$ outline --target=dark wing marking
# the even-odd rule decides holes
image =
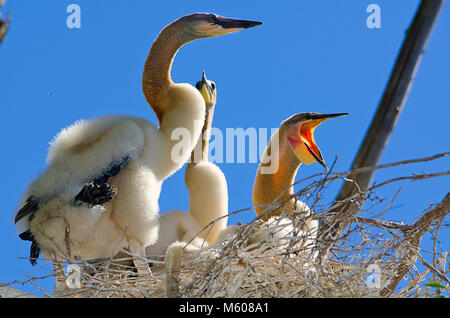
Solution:
[[[31,265],[36,265],[37,260],[40,254],[40,249],[36,241],[33,240],[30,249],[30,257],[29,257]]]
[[[16,215],[15,220],[15,224],[23,218],[29,215],[29,221],[34,217],[34,213],[39,209],[40,201],[36,199],[31,195],[27,200],[26,204],[20,209]],[[38,245],[33,236],[29,230],[28,230],[18,235],[22,240],[31,241],[32,243],[30,249],[30,253],[29,260],[32,266],[36,265],[36,261],[40,254],[40,249]]]
[[[116,196],[117,192],[116,188],[106,183],[97,184],[97,183],[92,182],[85,185],[81,191],[77,195],[74,199],[75,201],[79,201],[93,205],[101,205],[111,200]]]
[[[19,233],[19,237],[23,240],[29,241],[33,241],[34,239],[34,238],[30,231],[28,230],[24,232],[20,234]]]
[[[33,267],[36,263],[36,259],[37,260],[40,254],[40,249],[38,245],[30,231],[26,231],[18,235],[22,240],[31,241],[32,243],[30,249],[30,253],[29,260],[32,266],[33,264]]]
[[[101,205],[111,200],[116,196],[117,192],[116,188],[112,186],[107,183],[110,178],[116,176],[126,165],[129,161],[129,157],[127,155],[120,163],[116,163],[111,165],[105,170],[101,176],[95,178],[92,182],[86,183],[80,192],[75,196],[74,200],[75,205],[77,201],[87,203],[91,205]]]
[[[93,182],[98,184],[105,183],[109,180],[109,178],[114,176],[118,174],[126,165],[129,161],[129,157],[127,156],[119,163],[112,164],[104,171],[102,175],[94,179]]]
[[[112,186],[107,183],[110,177],[117,175],[126,165],[129,161],[129,157],[125,157],[119,164],[113,164],[105,170],[102,175],[96,178],[91,182],[87,183],[74,199],[74,201],[84,202],[93,205],[101,205],[113,199],[117,193],[117,190]],[[30,196],[27,200],[25,205],[19,210],[15,217],[15,223],[27,216],[30,215],[29,220],[31,220],[35,213],[39,208],[41,202],[32,196]],[[22,240],[31,241],[30,254],[29,258],[32,265],[34,266],[40,254],[40,248],[29,230],[18,235]]]
[[[35,199],[34,197],[30,196],[27,200],[26,204],[19,210],[15,217],[15,223],[16,223],[21,219],[30,214],[32,214],[39,209],[39,200]]]

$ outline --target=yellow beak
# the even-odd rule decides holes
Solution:
[[[214,96],[215,93],[210,81],[206,78],[205,72],[203,72],[202,79],[201,81],[197,82],[196,87],[202,95],[204,99],[206,104],[209,105],[213,104],[213,100]]]

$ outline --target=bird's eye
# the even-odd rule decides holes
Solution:
[[[201,90],[202,84],[201,80],[200,82],[199,80],[196,84],[196,88],[199,90]]]
[[[216,86],[214,82],[211,82],[211,86],[214,91],[216,88]]]
[[[214,24],[217,24],[219,20],[218,21],[218,16],[214,14],[213,14],[209,15],[209,17],[210,21]]]

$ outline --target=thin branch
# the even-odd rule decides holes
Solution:
[[[436,275],[443,281],[448,282],[446,283],[450,284],[450,280],[442,273],[432,265],[425,260],[422,256],[423,255],[418,254],[417,256],[420,261],[432,272]]]
[[[358,152],[351,168],[358,168],[366,166],[373,166],[377,164],[392,133],[398,118],[404,105],[415,74],[417,70],[427,42],[443,4],[444,0],[422,0],[411,25],[408,30],[389,80],[375,115]],[[326,240],[320,251],[320,257],[325,260],[333,242],[333,237],[341,236],[347,224],[330,225],[324,222],[319,229],[319,235]],[[361,191],[366,192],[374,175],[374,171],[352,175],[348,178],[355,180]],[[344,183],[336,199],[338,201],[346,198],[352,195],[355,190],[353,183]],[[351,204],[345,209],[345,213],[354,214],[358,211],[357,205]]]
[[[398,274],[390,280],[385,288],[380,293],[381,296],[387,296],[391,295],[397,286],[415,262],[417,257],[420,243],[423,236],[428,230],[432,223],[443,219],[450,211],[450,191],[439,204],[424,214],[406,231],[399,248],[404,248],[404,252],[403,255],[399,261],[395,271]]]
[[[426,173],[422,174],[415,174],[412,176],[407,176],[395,178],[381,183],[373,186],[369,189],[370,191],[383,186],[390,183],[405,180],[410,180],[414,181],[437,177],[450,175],[450,171],[444,171],[446,172],[441,172],[429,174]]]

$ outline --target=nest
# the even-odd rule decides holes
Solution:
[[[38,285],[38,280],[44,277],[32,277],[24,283],[31,283],[48,297],[206,297],[210,298],[225,297],[261,298],[268,297],[286,298],[299,297],[441,297],[448,293],[449,285],[447,264],[447,253],[439,240],[439,232],[449,226],[444,219],[450,211],[450,192],[440,202],[432,205],[418,217],[414,223],[407,225],[386,220],[386,212],[394,201],[401,188],[388,200],[379,197],[375,190],[389,183],[407,180],[420,180],[430,177],[446,175],[450,172],[427,174],[396,178],[372,187],[365,193],[356,193],[344,200],[330,202],[323,199],[327,185],[343,178],[350,172],[336,173],[329,171],[327,175],[318,175],[307,178],[309,183],[292,197],[306,202],[314,213],[307,215],[295,212],[275,218],[270,226],[257,217],[250,223],[237,226],[236,230],[219,243],[201,248],[192,248],[190,242],[186,242],[180,258],[164,261],[164,257],[148,259],[152,273],[146,276],[138,276],[132,264],[133,255],[123,252],[113,259],[93,261],[71,261],[66,269],[67,289],[56,293],[41,290]],[[319,220],[333,228],[339,227],[345,229],[333,237],[326,233],[309,233],[301,230],[308,219]],[[425,233],[432,237],[433,251],[426,251],[419,247]],[[283,202],[268,205],[265,214],[278,209]],[[352,205],[357,207],[357,213],[344,213],[352,209]],[[242,213],[249,209],[233,212]]]

